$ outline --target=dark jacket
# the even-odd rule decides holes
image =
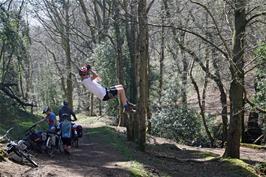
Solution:
[[[77,120],[76,116],[72,109],[70,108],[66,105],[65,105],[61,107],[59,111],[59,120],[60,122],[65,119],[69,120],[70,122],[71,120],[71,114],[74,118],[74,120]]]

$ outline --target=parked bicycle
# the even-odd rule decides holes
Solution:
[[[10,128],[10,129],[6,131],[5,135],[0,138],[1,139],[6,140],[8,141],[6,146],[4,150],[5,154],[6,153],[10,158],[12,154],[16,154],[21,160],[22,162],[26,160],[31,163],[34,167],[38,167],[37,163],[33,160],[32,161],[32,156],[29,152],[28,146],[27,146],[25,141],[23,140],[19,140],[18,142],[11,140],[11,138],[9,136],[10,133],[13,128]]]
[[[38,122],[36,123],[27,129],[25,135],[24,140],[26,141],[29,148],[30,149],[36,152],[41,153],[45,152],[46,147],[46,143],[47,135],[46,131],[42,131],[38,130],[37,132],[36,127],[38,124]]]
[[[41,122],[38,122],[26,130],[26,133],[25,140],[27,143],[30,149],[35,151],[39,153],[46,153],[50,156],[53,156],[55,151],[63,152],[63,144],[62,142],[60,130],[54,130],[54,132],[50,131],[37,131],[35,130],[36,126]]]
[[[59,129],[58,129],[53,132],[48,131],[47,134],[47,138],[45,143],[46,151],[49,154],[47,155],[53,156],[55,151],[63,152],[64,151],[63,144],[61,137],[61,133]]]

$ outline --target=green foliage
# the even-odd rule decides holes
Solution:
[[[18,11],[14,10],[6,10],[2,7],[0,10],[0,45],[2,48],[2,53],[0,60],[2,63],[4,73],[1,73],[3,79],[9,79],[4,77],[8,74],[9,69],[13,67],[17,67],[22,64],[24,60],[28,59],[28,54],[26,46],[29,42],[28,43],[29,40],[28,27],[23,20],[24,19],[19,18]],[[16,58],[18,60],[12,60]]]
[[[152,121],[152,132],[157,135],[168,138],[176,140],[178,142],[183,143],[190,144],[200,137],[201,123],[198,115],[195,111],[185,108],[167,107],[156,113],[153,117],[151,121]]]
[[[150,174],[145,170],[144,165],[136,161],[134,161],[131,163],[131,167],[129,168],[129,172],[130,171],[132,176],[135,177],[148,177],[153,174]]]
[[[224,159],[222,160],[226,165],[230,165],[231,166],[224,167],[231,175],[232,173],[232,177],[257,177],[257,175],[255,171],[252,166],[248,164],[241,160],[237,159]]]
[[[256,75],[256,93],[255,100],[257,104],[261,107],[265,109],[266,107],[266,69],[265,71],[266,65],[266,44],[264,44],[256,50],[256,55],[257,59],[256,62],[257,66]]]
[[[0,113],[1,117],[0,131],[0,135],[2,134],[8,129],[12,127],[14,127],[14,130],[11,132],[14,138],[16,137],[20,137],[24,135],[24,131],[29,127],[39,120],[40,120],[40,117],[35,116],[25,111],[20,107],[17,104],[14,100],[10,99],[5,97],[0,94]]]
[[[116,69],[115,64],[116,54],[114,49],[110,43],[106,41],[106,42],[97,45],[97,46],[94,51],[95,51],[93,55],[92,54],[92,59],[95,63],[93,64],[95,68],[102,78],[104,78],[102,81],[103,84],[107,86],[112,86],[116,81]]]
[[[266,69],[265,71],[266,65],[266,44],[264,44],[259,47],[259,49],[258,47],[255,53],[257,58],[256,63],[257,64],[256,71],[255,90],[256,90],[255,97],[255,102],[260,108],[265,109],[266,109]],[[264,124],[264,128],[263,126],[264,131],[266,131],[266,124]],[[266,123],[266,120],[263,121],[265,121]],[[264,118],[265,119],[265,115]]]
[[[116,85],[117,80],[116,79],[116,68],[115,64],[116,58],[116,54],[114,49],[112,46],[112,44],[107,41],[105,42],[100,44],[96,47],[95,52],[92,57],[92,60],[95,62],[94,65],[95,68],[101,77],[102,79],[102,84],[106,87],[110,87],[114,85]],[[115,115],[118,113],[116,112],[118,105],[118,99],[114,99],[103,103],[107,104],[106,108],[106,112],[110,115]]]
[[[39,101],[41,104],[42,102],[44,106],[49,106],[52,110],[56,112],[59,108],[59,107],[62,103],[62,92],[64,92],[59,89],[61,89],[57,79],[52,79],[50,78],[54,78],[54,73],[50,70],[46,68],[50,68],[51,66],[50,67],[49,65],[42,68],[41,67],[40,74],[38,80],[41,81],[38,85],[36,85],[39,95]]]
[[[266,162],[262,163],[257,163],[254,168],[255,168],[256,172],[261,176],[266,176]]]
[[[1,149],[0,150],[0,162],[5,161],[4,157],[5,155],[4,151]],[[0,148],[1,148],[1,147],[0,146]]]
[[[20,14],[22,11],[11,3],[16,3],[11,1],[8,8],[6,5],[2,5],[0,9],[0,46],[1,50],[0,59],[0,83],[4,83],[15,84],[20,83],[18,87],[12,87],[12,93],[18,97],[23,97],[24,101],[27,94],[23,93],[19,91],[24,90],[22,81],[29,77],[25,73],[25,63],[28,62],[29,56],[28,47],[30,42],[29,35],[29,28],[23,19]],[[7,102],[11,104],[16,104],[8,99]]]

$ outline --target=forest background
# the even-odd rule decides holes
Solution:
[[[86,111],[91,115],[108,115],[113,117],[115,124],[127,127],[127,139],[138,143],[141,150],[145,150],[146,132],[156,135],[172,139],[180,143],[197,146],[214,147],[225,147],[224,157],[240,158],[240,141],[265,145],[266,139],[265,101],[266,89],[265,75],[266,57],[265,11],[266,3],[262,0],[237,0],[233,1],[219,0],[183,1],[175,0],[90,0],[56,0],[52,1],[46,0],[1,0],[0,6],[0,88],[1,104],[8,105],[1,112],[11,112],[19,107],[33,113],[40,112],[44,106],[49,105],[55,113],[61,105],[63,100],[67,100],[76,112]],[[108,87],[117,84],[123,84],[130,101],[137,104],[137,113],[132,115],[124,115],[118,101],[102,102],[86,91],[80,83],[78,68],[85,63],[91,64],[102,78],[102,84]]]

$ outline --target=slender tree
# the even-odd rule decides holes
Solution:
[[[147,108],[148,98],[146,92],[148,80],[148,33],[147,4],[146,0],[139,0],[138,3],[138,19],[139,25],[138,27],[139,31],[138,48],[139,54],[138,59],[140,64],[139,66],[138,75],[139,87],[138,110],[137,108],[139,123],[139,143],[140,149],[144,151],[145,150],[146,136],[146,128]]]
[[[241,125],[241,121],[244,115],[244,98],[243,100],[244,92],[244,73],[243,69],[244,65],[244,51],[245,47],[246,23],[247,25],[246,16],[246,0],[235,0],[234,5],[235,6],[234,13],[234,30],[233,41],[232,60],[230,64],[230,70],[232,78],[230,85],[230,91],[229,95],[230,99],[230,119],[229,130],[227,139],[227,143],[224,155],[225,157],[240,158],[240,147]]]

